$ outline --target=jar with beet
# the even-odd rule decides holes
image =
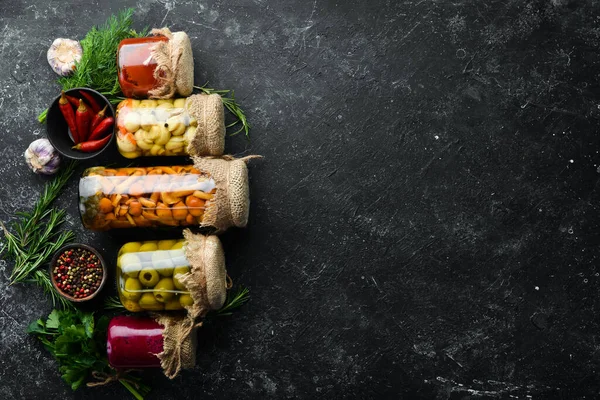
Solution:
[[[107,354],[109,364],[114,368],[134,368],[157,367],[161,366],[160,361],[157,355],[163,352],[163,326],[149,318],[137,318],[129,316],[118,316],[111,319],[108,327],[107,338]]]

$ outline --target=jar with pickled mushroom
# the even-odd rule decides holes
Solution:
[[[221,232],[232,226],[243,227],[247,224],[249,212],[249,193],[247,161],[256,156],[249,156],[239,159],[224,156],[223,158],[213,158],[195,157],[195,166],[162,166],[152,167],[116,168],[95,167],[85,170],[79,184],[80,210],[83,224],[86,228],[100,231],[114,228],[199,226],[217,232]]]
[[[181,226],[200,225],[210,200],[214,197],[217,189],[214,179],[208,173],[200,171],[191,166],[179,166],[167,167],[154,167],[121,168],[115,169],[97,167],[86,169],[79,183],[80,211],[84,226],[93,230],[107,230],[113,228],[122,228],[164,226]]]
[[[117,265],[117,288],[120,300],[126,309],[132,312],[174,310],[201,308],[200,316],[210,310],[219,308],[223,305],[228,287],[224,255],[220,241],[216,236],[206,236],[192,233],[188,230],[184,231],[185,239],[130,242],[122,246],[118,254]]]
[[[208,156],[223,155],[225,136],[224,109],[221,97],[216,94],[198,94],[185,98],[152,100],[154,99],[139,100],[131,99],[123,100],[117,107],[116,117],[117,133],[117,144],[120,154],[127,158],[136,158],[142,156],[179,156],[183,155]]]

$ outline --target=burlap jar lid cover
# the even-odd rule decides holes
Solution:
[[[162,369],[166,376],[172,379],[183,369],[193,368],[195,364],[196,342],[196,329],[202,325],[201,319],[210,311],[221,309],[226,299],[226,291],[228,287],[224,252],[220,240],[214,235],[207,236],[199,234],[194,234],[187,228],[183,233],[186,240],[184,247],[184,253],[190,265],[190,271],[179,278],[189,292],[194,302],[192,306],[186,307],[187,312],[185,316],[169,314],[154,314],[155,320],[164,327],[163,332],[163,352],[157,355],[160,360]]]
[[[197,120],[197,126],[194,134],[188,144],[187,151],[190,156],[219,156],[223,154],[225,143],[225,125],[224,106],[220,95],[216,94],[197,94],[186,98],[185,107],[188,113]]]
[[[158,42],[150,48],[151,56],[156,61],[157,66],[154,72],[154,77],[158,83],[158,86],[149,91],[149,97],[155,99],[169,99],[173,97],[177,94],[185,97],[190,95],[193,91],[194,65],[191,43],[188,36],[185,32],[178,32],[172,33],[167,27],[159,29],[152,29],[151,35],[161,35],[166,37],[170,40]]]
[[[214,179],[217,191],[214,197],[206,202],[206,208],[201,226],[215,228],[218,234],[230,227],[245,227],[248,221],[250,200],[247,164],[250,160],[263,157],[256,155],[252,155],[237,159],[232,156],[225,155],[221,157],[193,157],[194,165],[197,170],[207,172]]]

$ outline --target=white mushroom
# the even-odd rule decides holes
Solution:
[[[82,55],[82,49],[80,43],[75,40],[60,38],[54,40],[47,53],[47,60],[54,72],[62,76],[69,75],[75,68],[75,62],[80,62]]]

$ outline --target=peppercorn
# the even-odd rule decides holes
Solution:
[[[52,271],[57,288],[66,294],[79,299],[91,296],[98,290],[103,277],[103,273],[100,261],[95,254],[85,249],[79,248],[64,251],[59,257]]]

